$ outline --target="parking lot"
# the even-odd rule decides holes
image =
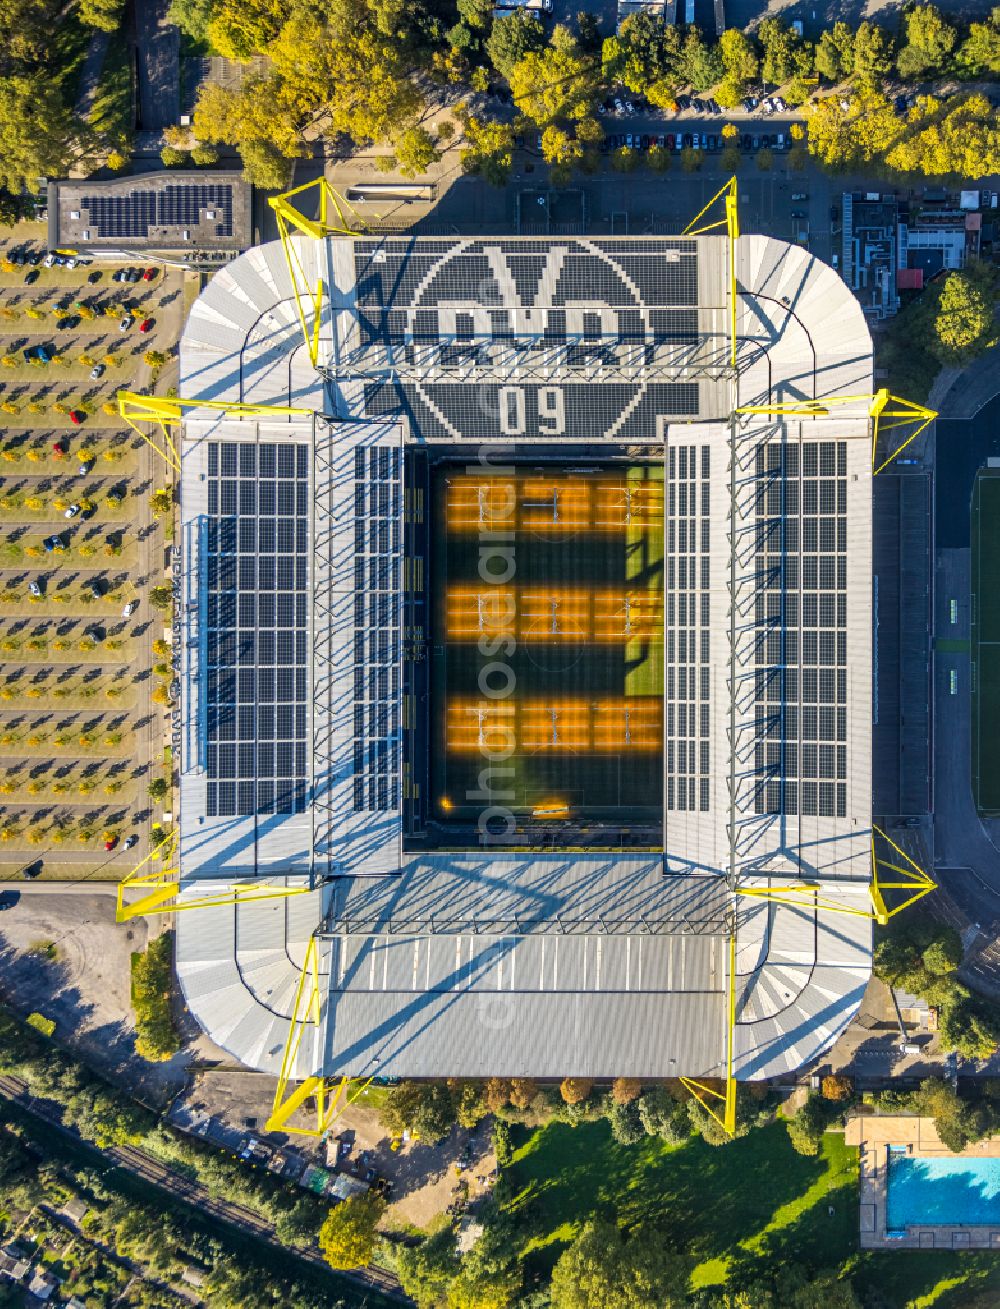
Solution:
[[[169,769],[163,743],[170,677],[169,612],[152,606],[150,591],[164,582],[164,550],[170,530],[169,496],[159,498],[160,518],[154,514],[154,492],[173,490],[170,471],[119,417],[115,400],[118,389],[147,391],[167,366],[179,333],[186,296],[183,273],[150,265],[125,266],[53,258],[41,245],[42,234],[21,224],[0,243],[0,802],[0,876],[118,878],[146,852],[153,822],[162,816],[147,794],[149,781]]]

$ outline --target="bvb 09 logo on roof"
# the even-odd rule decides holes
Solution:
[[[406,309],[406,339],[415,344],[415,366],[406,374],[412,398],[421,401],[445,436],[479,439],[514,437],[595,439],[614,436],[647,392],[648,378],[642,366],[644,343],[650,332],[649,311],[637,286],[615,257],[590,241],[573,240],[560,244],[527,242],[519,247],[481,241],[456,242],[431,267],[417,285]],[[440,365],[450,351],[454,365],[460,356],[474,371],[456,367],[451,378]],[[604,380],[593,372],[598,358],[609,376]]]

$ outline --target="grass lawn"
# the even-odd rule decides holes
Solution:
[[[794,1153],[782,1123],[761,1128],[727,1146],[713,1149],[696,1137],[682,1147],[672,1147],[651,1137],[631,1147],[616,1145],[605,1121],[572,1127],[555,1123],[530,1133],[515,1128],[516,1153],[505,1175],[512,1185],[512,1209],[519,1217],[517,1233],[529,1270],[546,1276],[561,1252],[591,1215],[603,1215],[629,1226],[641,1221],[660,1224],[693,1260],[692,1287],[721,1284],[734,1264],[760,1265],[760,1271],[794,1261],[818,1270],[852,1264],[856,1287],[878,1290],[887,1309],[967,1305],[970,1290],[1000,1290],[1000,1262],[995,1256],[967,1254],[862,1253],[858,1249],[858,1194],[857,1151],[845,1146],[841,1134],[826,1134],[820,1154],[812,1159]]]

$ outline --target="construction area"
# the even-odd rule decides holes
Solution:
[[[181,400],[122,399],[127,415],[180,470],[183,634],[179,835],[159,868],[140,867],[121,890],[120,915],[177,909],[177,974],[191,1012],[234,1058],[280,1078],[271,1127],[322,1134],[343,1102],[376,1076],[676,1077],[733,1131],[737,1081],[778,1077],[816,1059],[853,1018],[871,973],[872,925],[933,889],[933,882],[872,821],[872,480],[935,416],[873,387],[871,337],[861,308],[837,275],[799,246],[739,232],[733,183],[678,237],[417,238],[359,232],[324,183],[273,201],[283,239],[247,252],[214,277],[193,308],[181,344]]]

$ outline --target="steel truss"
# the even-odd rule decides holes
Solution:
[[[364,222],[354,209],[333,187],[324,176],[268,200],[275,214],[283,250],[292,286],[299,322],[312,366],[317,368],[319,357],[319,338],[322,319],[322,306],[326,285],[321,275],[316,276],[315,285],[304,267],[292,238],[296,232],[318,241],[332,234],[355,235],[365,230]],[[301,211],[300,203],[307,194],[315,198],[318,206],[318,217],[310,218]]]
[[[310,940],[300,975],[271,1114],[265,1125],[265,1131],[280,1131],[316,1138],[323,1136],[341,1113],[367,1089],[373,1079],[327,1078],[313,1073],[300,1080],[295,1071],[307,1026],[312,1028],[313,1046],[309,1067],[322,1065],[322,1051],[319,1047],[323,1036],[323,994],[320,980],[318,939],[315,934]],[[290,1122],[291,1116],[309,1100],[314,1102],[314,1127],[301,1127]],[[353,1081],[359,1083],[353,1095],[348,1093]],[[289,1095],[288,1088],[291,1082],[299,1083]]]
[[[735,369],[737,364],[737,318],[736,243],[740,235],[738,211],[738,194],[737,181],[734,175],[708,202],[682,232],[682,236],[694,236],[724,229],[728,240],[729,309],[730,329],[730,367]],[[719,200],[723,200],[723,216],[697,226]]]
[[[187,410],[204,409],[220,412],[235,418],[258,417],[273,415],[311,415],[314,411],[304,408],[231,402],[195,400],[178,397],[145,396],[121,390],[118,394],[119,415],[169,466],[179,473],[181,466],[179,452],[169,429],[179,426]],[[140,423],[156,424],[160,432],[160,445],[140,427]]]

